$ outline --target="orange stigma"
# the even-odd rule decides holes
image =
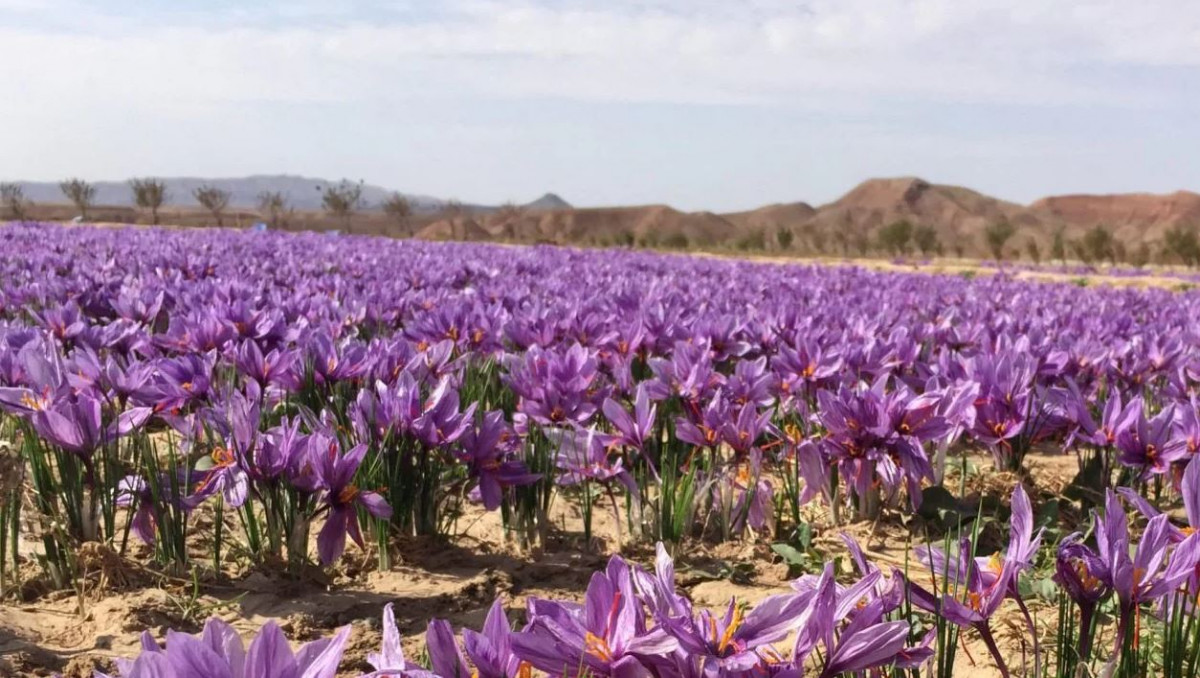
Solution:
[[[718,652],[725,652],[733,642],[734,636],[744,621],[743,608],[740,606],[735,607],[733,617],[729,624],[722,635],[718,647]]]
[[[340,491],[338,495],[338,502],[341,504],[349,504],[353,502],[360,492],[359,488],[353,484],[349,484]]]

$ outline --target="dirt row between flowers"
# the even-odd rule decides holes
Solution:
[[[985,276],[1005,273],[1015,280],[1095,286],[1109,286],[1118,288],[1188,290],[1198,287],[1195,282],[1170,275],[1168,270],[1152,268],[1144,275],[1115,275],[1101,270],[1087,273],[1072,273],[1050,270],[1034,270],[1018,267],[998,268],[981,261],[965,259],[939,259],[905,262],[886,259],[822,257],[793,257],[774,255],[756,255],[748,253],[731,254],[716,252],[694,251],[682,255],[742,260],[767,264],[828,266],[833,267],[855,267],[873,271],[903,273],[919,273],[932,275]]]
[[[584,544],[581,507],[558,496],[552,510],[554,528],[544,549],[529,554],[505,539],[499,515],[473,508],[458,520],[455,536],[444,540],[409,538],[396,542],[393,568],[379,572],[375,555],[353,547],[330,575],[314,570],[296,579],[266,567],[241,571],[228,568],[215,578],[210,570],[196,582],[187,575],[166,577],[148,571],[149,551],[139,546],[126,560],[98,548],[86,549],[81,559],[93,574],[85,591],[42,592],[32,585],[23,592],[24,600],[0,602],[0,675],[48,675],[59,671],[67,678],[90,678],[94,669],[111,669],[112,658],[137,655],[138,635],[145,628],[161,641],[168,628],[195,632],[211,614],[226,620],[248,640],[266,621],[275,620],[293,642],[312,640],[349,623],[354,629],[341,670],[353,675],[370,670],[364,656],[380,647],[379,618],[384,605],[392,602],[409,657],[422,657],[425,626],[431,618],[446,618],[456,627],[478,628],[495,597],[502,597],[513,623],[523,622],[525,601],[529,596],[581,601],[590,577],[616,552],[647,567],[653,564],[653,545],[642,542],[618,544],[618,522],[606,499],[596,507],[591,548]],[[753,605],[770,594],[786,592],[795,573],[772,551],[769,537],[721,544],[687,543],[676,553],[678,585],[699,605],[714,608],[726,605],[731,597]],[[826,510],[809,506],[815,550],[830,561],[841,556],[840,571],[849,574],[851,566],[838,535],[842,530],[854,536],[885,571],[908,564],[916,579],[918,567],[909,549],[923,542],[919,520],[905,511],[887,511],[882,521],[832,525]],[[1042,453],[1030,456],[1025,476],[992,472],[984,456],[973,457],[965,482],[953,470],[947,477],[947,487],[966,487],[967,497],[1007,498],[1017,481],[1026,483],[1037,505],[1060,495],[1077,470],[1074,457]],[[1006,602],[998,617],[997,635],[1013,666],[1020,666],[1025,623],[1014,605]],[[955,675],[995,676],[985,647],[968,633],[956,661]],[[1055,607],[1032,601],[1042,637],[1050,642],[1055,625]],[[779,645],[783,653],[790,652],[790,639]],[[1007,535],[995,535],[998,549]]]

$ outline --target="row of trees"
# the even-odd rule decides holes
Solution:
[[[1096,225],[1077,238],[1067,238],[1063,228],[1054,231],[1048,252],[1043,252],[1037,240],[1029,236],[1023,243],[1013,244],[1016,228],[1002,219],[987,226],[982,233],[982,244],[995,260],[1025,257],[1038,264],[1044,259],[1065,262],[1070,258],[1088,264],[1107,262],[1143,266],[1156,257],[1163,262],[1200,267],[1200,234],[1194,229],[1178,225],[1166,231],[1157,250],[1145,241],[1131,249],[1103,225]],[[930,225],[916,225],[904,219],[879,228],[873,235],[868,229],[850,224],[828,236],[818,228],[808,232],[807,248],[818,254],[842,253],[866,256],[874,252],[897,256],[918,253],[925,257],[946,254],[937,230]],[[322,208],[349,229],[352,217],[369,206],[363,197],[364,183],[343,180],[335,184],[314,187],[321,193]],[[137,178],[129,181],[135,205],[149,214],[154,225],[159,223],[161,209],[171,197],[164,181],[152,178]],[[257,195],[257,213],[273,229],[286,228],[295,213],[284,193],[266,190]],[[218,226],[222,226],[233,195],[228,190],[204,184],[192,192],[193,199],[211,215]],[[741,250],[773,249],[790,250],[797,246],[795,230],[779,228],[772,244],[765,230],[742,235],[734,245]],[[96,186],[80,178],[70,178],[58,183],[63,196],[75,206],[85,221],[95,204]],[[0,183],[0,206],[12,220],[27,220],[32,205],[18,183]],[[396,192],[380,203],[381,210],[406,234],[411,234],[414,207],[410,200]],[[469,211],[461,202],[448,201],[438,215],[445,220],[465,217]],[[501,207],[497,215],[504,221],[521,218],[523,209],[510,203]],[[951,250],[961,258],[964,254],[964,246],[956,238]],[[670,246],[687,247],[686,237],[682,242],[670,242]]]
[[[368,206],[363,197],[363,183],[343,180],[336,184],[314,187],[321,192],[322,209],[348,227],[351,219]],[[170,194],[164,181],[152,178],[135,178],[129,182],[136,207],[149,213],[153,224],[159,224],[161,208],[169,201]],[[274,228],[285,227],[294,213],[286,196],[278,191],[262,191],[257,197],[258,213]],[[59,182],[59,188],[65,198],[76,207],[81,218],[86,221],[96,202],[96,186],[82,179],[71,178]],[[192,196],[199,205],[210,213],[218,226],[222,226],[233,195],[227,190],[206,184],[192,191]],[[0,183],[0,202],[9,217],[18,221],[27,219],[33,203],[27,199],[20,183]],[[396,191],[380,204],[381,209],[407,233],[415,211],[411,201]],[[461,204],[450,200],[443,210],[451,216],[460,216],[466,211]]]
[[[1101,263],[1124,264],[1140,267],[1155,261],[1200,268],[1200,232],[1193,228],[1177,225],[1166,231],[1159,243],[1144,242],[1130,245],[1117,238],[1111,229],[1103,225],[1094,226],[1075,238],[1068,238],[1064,228],[1054,230],[1047,251],[1034,236],[1017,241],[1017,228],[1008,221],[996,221],[983,229],[979,243],[994,260],[1024,258],[1035,263],[1074,260],[1088,265]],[[740,250],[773,249],[807,252],[820,255],[864,256],[877,255],[905,256],[912,254],[944,256],[949,253],[962,258],[967,252],[962,238],[953,238],[948,252],[935,227],[899,220],[872,231],[862,225],[850,224],[829,233],[819,228],[797,231],[784,227],[777,229],[773,243],[762,233],[740,236],[732,245]]]

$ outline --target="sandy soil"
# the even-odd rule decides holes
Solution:
[[[521,622],[526,597],[581,598],[591,574],[617,549],[616,524],[609,505],[597,507],[592,550],[584,550],[579,506],[558,498],[554,511],[555,530],[541,554],[524,553],[505,540],[498,515],[475,512],[459,520],[459,534],[446,540],[408,538],[395,544],[396,564],[388,571],[376,571],[374,556],[352,547],[338,569],[327,578],[317,573],[299,581],[286,579],[266,569],[249,572],[223,584],[203,583],[196,595],[187,579],[154,579],[129,562],[115,564],[103,588],[85,592],[27,593],[27,601],[0,603],[0,675],[44,675],[61,670],[67,678],[90,676],[92,668],[109,666],[112,657],[136,654],[137,636],[144,627],[161,639],[167,627],[194,631],[212,613],[231,623],[248,638],[266,621],[275,619],[295,642],[311,639],[349,623],[355,630],[342,668],[347,674],[368,670],[363,658],[379,645],[378,618],[385,603],[394,603],[398,623],[412,656],[419,656],[425,625],[430,618],[444,617],[456,626],[478,627],[495,597],[503,597],[514,624]],[[733,596],[751,603],[788,589],[788,568],[770,551],[770,539],[764,538],[724,544],[689,544],[678,556],[678,582],[698,605],[721,607]],[[846,553],[836,534],[843,530],[857,537],[877,563],[903,566],[917,527],[905,512],[890,511],[878,524],[862,522],[833,527],[824,511],[812,509],[815,547],[832,558]],[[1036,502],[1057,495],[1075,473],[1074,457],[1039,453],[1028,460],[1029,473],[1023,477],[989,471],[987,459],[974,456],[965,484],[968,492],[994,497],[1007,497],[1016,482],[1025,482]],[[1024,622],[1009,603],[998,624],[1002,645],[1020,667],[1021,646],[1014,640],[1024,636]],[[968,634],[964,652],[958,653],[961,675],[994,675],[984,648]],[[635,561],[650,565],[654,556],[651,544],[626,542],[620,552]],[[1046,638],[1053,629],[1055,609],[1033,604]],[[952,470],[946,483],[958,488],[960,480]],[[996,535],[998,549],[1004,536]]]
[[[733,254],[718,252],[695,251],[687,254],[694,256],[743,259],[762,263],[857,267],[875,271],[917,273],[940,275],[960,275],[985,276],[998,274],[1002,270],[978,260],[964,259],[935,259],[922,263],[873,258],[821,257],[793,257],[744,253]],[[1080,274],[1008,268],[1003,270],[1013,279],[1046,282],[1079,284],[1084,281],[1088,286],[1130,287],[1139,289],[1158,288],[1177,290],[1186,290],[1196,287],[1195,283],[1169,275],[1173,271],[1160,267],[1151,267],[1147,276],[1121,276],[1108,274],[1102,269],[1095,273]]]

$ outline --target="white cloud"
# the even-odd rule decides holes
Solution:
[[[483,0],[242,3],[222,0],[157,3],[123,0],[112,10],[79,0],[0,0],[0,124],[22,133],[0,135],[0,177],[39,176],[86,172],[95,177],[152,172],[225,174],[257,170],[360,174],[416,190],[485,199],[492,190],[502,199],[560,184],[541,167],[551,164],[610,201],[669,199],[678,181],[656,177],[659,166],[719,185],[727,175],[703,167],[705,156],[688,145],[721,142],[722,159],[748,173],[768,162],[779,165],[775,185],[799,184],[801,171],[813,172],[799,198],[846,188],[822,183],[822,165],[840,164],[840,177],[939,167],[943,179],[978,169],[984,157],[1003,158],[1014,168],[1024,157],[1048,176],[1054,158],[1083,157],[1096,141],[1058,138],[1074,128],[1055,109],[1082,116],[1185,113],[1200,111],[1200,95],[1187,88],[1200,82],[1200,5],[1193,0],[706,0]],[[488,115],[493,106],[513,110],[565,102],[588,103],[534,112],[535,122]],[[540,157],[521,161],[525,177],[503,171],[532,144]],[[775,194],[750,197],[753,181],[744,180],[742,205],[790,197]],[[1164,144],[1138,166],[1153,167],[1176,149]],[[619,109],[634,135],[600,118]],[[814,140],[824,155],[817,164],[799,156]],[[453,148],[454,160],[423,161],[439,148]],[[707,188],[682,197],[698,207],[712,195]],[[944,124],[915,129],[932,110]],[[679,125],[660,131],[662,117],[678,114]],[[1050,111],[1038,124],[1022,125],[1037,110]],[[637,183],[620,173],[640,161]],[[491,155],[486,163],[470,156],[481,148]],[[969,117],[992,115],[992,128]],[[787,155],[762,161],[782,147]]]
[[[370,8],[327,14],[309,5],[280,4],[277,16],[260,11],[255,20],[216,18],[197,29],[194,15],[121,18],[76,10],[70,32],[30,23],[0,27],[0,75],[42,103],[77,96],[155,107],[253,101],[330,102],[373,100],[397,102],[455,97],[558,97],[591,100],[774,104],[819,107],[840,101],[910,96],[935,100],[1046,104],[1088,102],[1122,104],[1114,97],[1132,84],[1079,76],[1080,72],[1115,65],[1141,67],[1200,65],[1200,7],[1187,0],[1057,2],[980,0],[818,0],[803,6],[788,2],[717,3],[678,0],[644,5],[620,2],[598,3],[457,2],[435,15],[375,15]],[[1178,94],[1140,89],[1137,103]],[[35,0],[0,0],[32,6]],[[103,32],[89,32],[87,25],[107,27]]]

